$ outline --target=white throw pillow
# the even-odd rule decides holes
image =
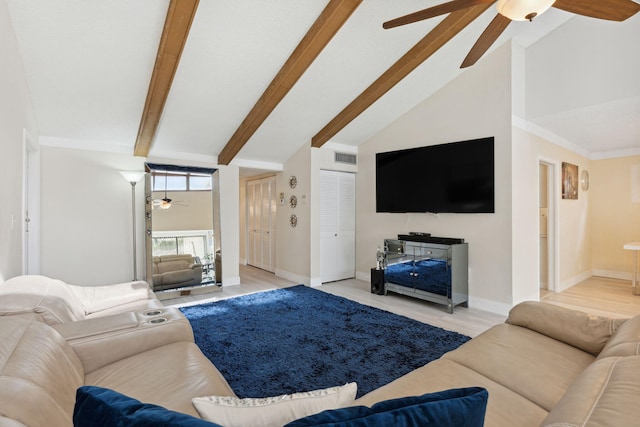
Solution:
[[[313,391],[262,398],[248,398],[242,399],[226,396],[194,397],[192,402],[202,419],[228,427],[265,426],[263,427],[274,426],[280,427],[294,420],[321,412],[325,410],[334,409],[350,406],[354,402],[358,385],[354,382],[342,386]]]

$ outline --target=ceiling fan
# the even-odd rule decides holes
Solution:
[[[462,63],[461,68],[465,68],[475,64],[480,57],[486,52],[512,21],[530,21],[552,7],[589,17],[615,21],[623,21],[640,11],[640,5],[632,0],[497,0],[498,13],[478,39]],[[481,4],[494,3],[496,0],[454,0],[382,23],[384,28],[389,29],[476,6]]]
[[[171,208],[172,205],[175,205],[185,206],[187,205],[182,205],[178,203],[174,203],[172,204],[172,199],[168,198],[167,193],[167,179],[168,173],[165,173],[164,197],[165,198],[159,199],[153,199],[152,204],[152,209],[156,207],[158,207],[165,210]]]

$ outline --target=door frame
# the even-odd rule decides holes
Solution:
[[[547,168],[547,206],[548,210],[547,225],[547,289],[553,292],[557,292],[559,284],[559,202],[561,183],[560,163],[553,159],[540,157],[537,165],[544,164]],[[538,252],[538,257],[540,256],[540,225],[538,224],[537,232]],[[538,258],[538,273],[540,269],[540,259]],[[538,172],[538,184],[540,181],[540,176]],[[538,190],[538,201],[541,196]]]
[[[263,269],[270,272],[275,272],[277,264],[276,255],[277,251],[276,244],[276,228],[277,226],[276,221],[278,205],[277,200],[277,182],[276,175],[260,175],[262,176],[248,178],[245,183],[245,256],[246,264],[254,267]],[[250,196],[253,197],[255,203],[255,190],[250,193],[249,186],[259,185],[261,193],[260,199],[257,203],[261,205],[260,210],[262,216],[262,184],[269,181],[269,199],[276,211],[269,211],[269,228],[267,234],[269,237],[268,245],[270,254],[269,255],[270,265],[265,266],[264,261],[265,257],[263,251],[261,256],[262,262],[260,266],[250,262],[255,258],[251,253],[252,243],[254,236],[251,230],[250,208],[251,210]],[[261,240],[261,252],[265,245],[263,240]],[[264,224],[264,218],[260,217],[261,225]]]

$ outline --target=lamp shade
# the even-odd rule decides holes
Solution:
[[[119,171],[122,176],[129,182],[133,184],[134,183],[136,183],[147,173],[143,171]]]
[[[531,20],[535,17],[543,13],[551,7],[556,0],[498,0],[497,7],[498,12],[509,19],[516,21],[520,21]]]

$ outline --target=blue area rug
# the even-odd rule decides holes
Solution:
[[[365,394],[437,358],[467,341],[468,337],[301,285],[294,287],[263,292],[196,306],[181,308],[193,327],[196,344],[221,372],[239,397],[265,397],[336,386],[351,382],[358,383],[358,396]]]

